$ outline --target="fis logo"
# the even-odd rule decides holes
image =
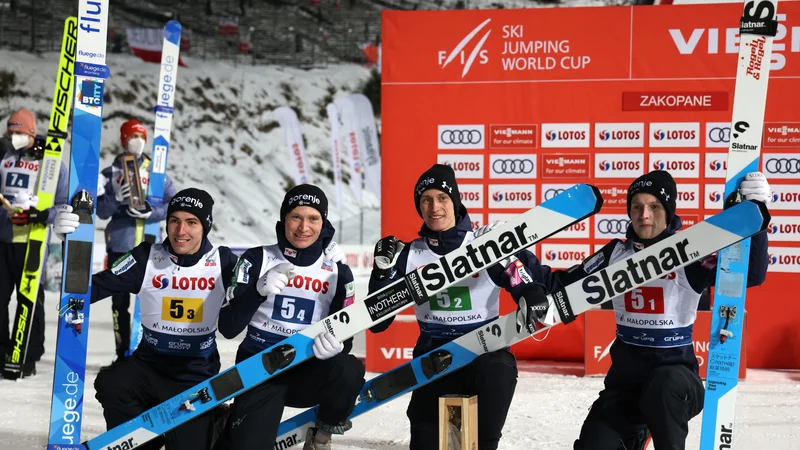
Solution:
[[[457,61],[462,67],[461,79],[465,77],[475,62],[482,65],[488,64],[488,50],[482,49],[492,30],[487,30],[473,47],[471,51],[465,49],[473,40],[489,23],[492,19],[486,19],[465,36],[451,51],[441,50],[438,53],[438,63],[442,69],[446,68],[452,61]]]

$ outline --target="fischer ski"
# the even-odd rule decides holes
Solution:
[[[156,116],[154,131],[153,146],[147,196],[147,202],[153,207],[162,205],[166,178],[166,172],[176,87],[182,27],[178,21],[172,20],[165,25],[162,52],[161,67],[159,77],[159,88],[157,92],[157,104],[155,108]],[[135,246],[144,241],[155,243],[161,241],[161,221],[154,221],[136,220]],[[128,354],[132,354],[138,346],[142,338],[141,315],[139,297],[137,296],[134,303],[134,310],[132,316],[131,333]]]
[[[67,128],[72,104],[74,68],[76,54],[77,22],[76,17],[69,17],[65,21],[59,62],[43,160],[40,166],[36,194],[38,198],[36,209],[43,211],[53,207],[60,169],[63,142],[67,135]],[[18,372],[21,378],[23,374],[22,367],[26,360],[36,302],[40,289],[46,249],[49,239],[49,229],[48,225],[31,224],[19,288],[22,297],[17,305],[16,316],[12,326],[16,332],[15,346],[4,370]]]
[[[483,269],[507,258],[599,211],[603,203],[598,188],[580,183],[568,189],[557,196],[510,220],[436,261],[419,268],[369,296],[363,301],[355,303],[295,334],[121,425],[85,442],[87,449],[104,449],[122,445],[135,448],[208,411],[230,399],[313,357],[312,345],[314,336],[326,331],[343,341],[417,303],[422,305],[437,293]]]
[[[537,334],[561,322],[566,323],[588,310],[700,259],[724,247],[766,229],[769,223],[769,214],[764,206],[750,201],[741,203],[643,250],[550,294],[551,312],[556,309],[559,316],[549,324],[537,323],[538,329],[532,334]],[[466,366],[482,354],[503,349],[532,336],[523,326],[518,332],[516,312],[512,312],[389,371],[367,381],[349,418],[354,418]],[[283,450],[304,441],[308,427],[315,427],[318,405],[280,423],[274,448]],[[642,276],[628,276],[631,270],[637,270]]]
[[[700,450],[733,448],[736,398],[740,360],[743,317],[745,312],[746,284],[750,251],[750,240],[746,239],[719,252],[713,300],[712,317],[700,444]],[[759,171],[760,154],[773,40],[777,32],[777,0],[746,0],[740,24],[740,41],[732,113],[731,136],[728,154],[724,199],[726,206],[739,200],[738,186],[747,173]]]
[[[101,140],[104,81],[110,75],[105,60],[108,13],[108,0],[79,0],[76,61],[74,66],[75,86],[69,177],[70,202],[74,212],[79,215],[80,224],[74,232],[67,235],[64,244],[64,257],[54,372],[50,427],[48,435],[48,449],[60,449],[79,448],[82,418],[91,286],[93,246],[96,220],[95,201],[98,182]]]

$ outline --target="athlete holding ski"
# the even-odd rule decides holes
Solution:
[[[344,254],[332,240],[335,230],[327,218],[328,201],[323,191],[313,185],[301,184],[286,193],[280,209],[280,220],[276,223],[277,244],[248,249],[239,260],[228,302],[220,314],[219,330],[227,338],[233,338],[246,328],[248,333],[237,351],[236,362],[240,362],[351,304],[354,299],[354,280],[351,270],[342,261]],[[296,407],[320,406],[319,420],[306,437],[304,450],[330,450],[331,434],[342,434],[353,426],[348,419],[364,381],[365,367],[355,356],[348,354],[353,344],[351,339],[341,343],[327,331],[314,338],[313,351],[316,358],[236,397],[233,403],[225,432],[215,448],[240,450],[270,447],[275,438],[285,405]]]
[[[128,120],[120,126],[120,141],[124,152],[113,161],[112,165],[102,170],[98,185],[97,216],[101,219],[111,219],[105,228],[106,250],[109,264],[115,262],[136,246],[136,220],[159,221],[166,219],[167,205],[176,191],[171,179],[167,175],[164,189],[163,204],[152,208],[142,197],[144,210],[136,209],[130,205],[131,184],[139,182],[142,194],[147,192],[151,160],[144,153],[147,141],[147,130],[138,120]],[[112,305],[117,362],[125,358],[130,345],[131,328],[130,303],[130,293],[122,292],[112,296]],[[140,180],[135,181],[133,169],[126,167],[125,156],[132,157],[137,167]],[[126,168],[129,172],[126,177]]]
[[[95,381],[96,397],[102,406],[107,427],[111,429],[219,372],[220,360],[215,340],[217,320],[237,259],[229,248],[213,246],[207,237],[213,222],[212,214],[213,198],[203,190],[191,188],[178,192],[169,203],[167,214],[167,239],[161,244],[142,243],[119,259],[108,269],[92,276],[91,303],[116,294],[138,294],[141,300],[143,335],[142,343],[131,357],[100,371]],[[166,433],[164,442],[158,439],[141,447],[159,449],[165,442],[167,450],[184,450],[210,449],[214,438],[213,414],[205,414]],[[65,205],[57,216],[53,232],[61,235],[75,231],[79,218]]]
[[[498,317],[500,289],[507,289],[520,306],[519,320],[532,329],[534,322],[547,312],[546,292],[554,288],[555,278],[548,267],[542,265],[533,253],[524,250],[505,268],[498,264],[438,294],[423,305],[415,305],[415,312],[420,328],[420,335],[413,352],[415,357],[469,332]],[[417,238],[408,245],[391,236],[382,238],[375,246],[375,263],[370,280],[370,293],[377,290],[418,267],[434,261],[493,228],[496,224],[485,226],[473,233],[468,212],[461,202],[454,171],[450,166],[435,164],[419,178],[414,190],[415,208],[424,222]],[[507,349],[482,355],[462,370],[435,381],[413,392],[407,412],[411,427],[411,450],[438,449],[439,438],[438,409],[439,397],[446,394],[478,395],[478,437],[480,450],[496,450],[514,392],[517,378],[516,359]],[[388,328],[393,318],[371,328],[371,332],[381,332]]]
[[[3,155],[0,164],[0,192],[15,210],[12,214],[5,208],[0,209],[0,324],[0,366],[4,365],[6,353],[12,351],[13,343],[9,339],[9,313],[8,309],[13,289],[19,290],[26,253],[30,225],[34,223],[52,223],[56,216],[55,207],[40,211],[36,209],[37,200],[35,193],[38,175],[43,154],[44,139],[37,139],[36,117],[28,109],[20,109],[12,114],[7,121],[7,134],[12,146]],[[35,303],[27,357],[22,368],[22,377],[36,374],[35,364],[44,353],[44,331],[45,325],[44,288],[40,286]],[[68,178],[65,165],[62,161],[59,172],[55,195],[55,205],[67,204]],[[21,374],[4,370],[4,378],[18,378]]]
[[[612,365],[605,379],[605,388],[592,406],[574,446],[575,450],[599,450],[642,449],[649,431],[656,449],[684,449],[690,420],[703,409],[704,389],[692,343],[692,330],[700,297],[704,290],[715,283],[717,258],[714,254],[612,300],[617,321],[617,337],[610,349]],[[680,217],[675,214],[677,187],[671,175],[664,171],[653,171],[638,178],[628,187],[627,208],[631,222],[627,230],[625,241],[613,240],[581,264],[556,273],[565,285],[627,257],[676,233],[681,227]],[[763,232],[752,236],[747,287],[758,286],[765,280],[768,263],[768,249],[767,234]],[[770,197],[769,184],[762,173],[748,173],[738,188],[744,199],[767,203]]]

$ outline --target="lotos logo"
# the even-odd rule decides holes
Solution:
[[[586,256],[586,252],[568,251],[557,251],[549,250],[546,254],[547,259],[551,261],[558,260],[583,260]]]
[[[601,130],[598,134],[599,139],[603,141],[616,140],[633,140],[640,139],[641,135],[639,131],[624,130],[612,131],[605,130]]]
[[[644,123],[598,123],[594,125],[598,131],[595,143],[595,148],[632,148],[644,146]]]
[[[509,192],[505,193],[501,192],[495,192],[492,196],[493,200],[497,202],[504,201],[531,201],[533,196],[531,192]]]
[[[162,289],[166,289],[169,285],[169,280],[167,276],[163,274],[156,274],[152,279],[152,283],[154,288],[164,290]]]
[[[715,191],[711,192],[710,192],[708,197],[710,201],[715,203],[720,201],[722,197],[722,196],[719,192]]]
[[[767,229],[768,234],[774,234],[778,233],[778,226],[774,224],[770,224]]]
[[[653,170],[664,170],[668,171],[687,170],[691,171],[695,170],[696,166],[694,161],[666,161],[658,160],[653,163]]]
[[[556,260],[557,258],[557,254],[555,251],[551,250],[546,253],[546,259],[550,261]]]
[[[639,161],[610,161],[604,160],[599,163],[599,167],[601,171],[618,170],[640,170],[641,167]]]
[[[695,196],[695,192],[678,192],[678,195],[677,200],[680,201],[694,201],[696,197]]]
[[[310,290],[317,293],[327,294],[329,288],[329,281],[324,282],[315,278],[307,276],[296,275],[289,281],[288,286],[292,286],[298,289]]]
[[[673,140],[692,139],[696,139],[696,132],[692,130],[668,130],[658,129],[653,134],[654,139],[661,141],[662,140]]]
[[[768,258],[768,262],[770,265],[774,265],[778,263],[778,258],[777,256],[773,254],[769,254]]]
[[[546,133],[546,138],[548,141],[563,140],[582,140],[586,138],[586,133],[583,131],[557,131],[551,130]]]
[[[542,254],[544,255],[543,259],[547,262],[547,265],[553,268],[567,268],[584,260],[589,252],[589,246],[577,244],[560,244],[556,245],[548,244],[543,244],[541,250]]]
[[[170,281],[165,274],[157,274],[152,278],[153,287],[163,290],[171,286],[172,290],[213,290],[216,286],[216,279],[213,277],[184,277],[172,276]]]
[[[714,171],[718,171],[723,170],[727,171],[727,161],[717,160],[712,160],[709,164],[709,166],[710,170]]]

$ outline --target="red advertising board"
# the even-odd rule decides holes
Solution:
[[[420,173],[438,161],[454,164],[465,203],[475,226],[514,215],[576,183],[590,183],[602,188],[606,203],[601,212],[585,222],[587,229],[560,233],[533,248],[543,262],[561,268],[583,252],[624,236],[627,220],[624,189],[637,176],[662,167],[672,173],[679,185],[678,214],[686,219],[687,226],[721,210],[738,48],[738,27],[742,5],[737,3],[662,7],[636,6],[510,10],[384,11],[382,23],[382,235],[394,235],[407,241],[416,238],[421,222],[413,206],[413,186]],[[800,1],[779,6],[779,30],[774,46],[766,110],[761,167],[772,187],[769,272],[766,283],[748,291],[748,362],[751,367],[800,368],[800,353],[782,351],[784,336],[793,335],[800,306],[784,290],[800,270],[800,175],[800,110],[797,106],[797,88],[800,77]],[[542,343],[529,340],[513,348],[518,357],[583,361],[584,330],[582,319],[569,325],[556,327]],[[511,312],[516,306],[504,293],[500,313]],[[385,339],[388,334],[368,334],[368,339]]]
[[[615,323],[614,310],[592,310],[585,313],[585,353],[584,357],[585,375],[589,376],[606,374],[611,366],[610,348],[615,339]],[[707,311],[699,311],[693,330],[693,345],[699,368],[699,374],[704,380],[706,376],[711,320],[711,313]],[[747,355],[746,347],[747,325],[747,312],[745,312],[743,330],[744,335],[742,360],[739,370],[739,379],[746,379]]]

